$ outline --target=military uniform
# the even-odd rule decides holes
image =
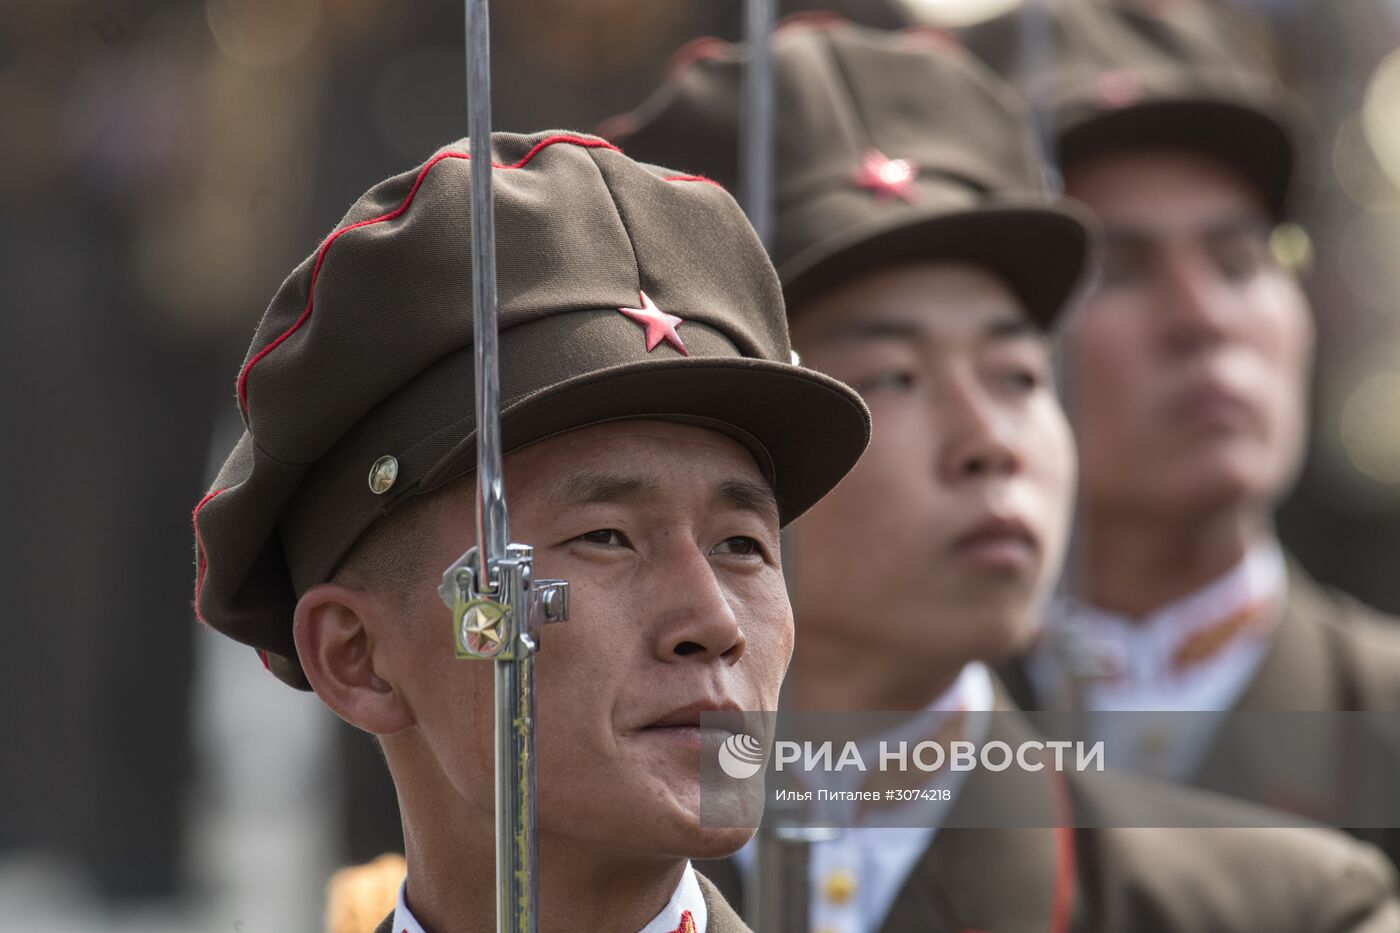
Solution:
[[[1243,674],[1226,709],[1244,711],[1392,712],[1400,709],[1400,627],[1396,621],[1312,580],[1300,566],[1290,561],[1275,624],[1259,638],[1258,661]],[[1332,791],[1325,800],[1302,801],[1271,781],[1269,764],[1250,761],[1248,747],[1227,742],[1229,723],[1201,717],[1182,717],[1184,728],[1207,727],[1212,731],[1193,742],[1191,736],[1142,737],[1158,756],[1170,756],[1172,743],[1197,745],[1177,765],[1146,755],[1131,764],[1139,770],[1228,791],[1255,801],[1286,807],[1323,821],[1346,823],[1336,809],[1360,780],[1391,787],[1400,786],[1400,762],[1395,753],[1367,756],[1368,766],[1385,768],[1387,774],[1349,775],[1348,754],[1339,747],[1329,773],[1320,782]],[[1091,656],[1104,649],[1099,641],[1078,634],[1063,639],[1061,626],[1052,624],[1030,655],[1002,672],[1010,693],[1024,709],[1113,709],[1108,702],[1087,703],[1095,681],[1112,672],[1112,658],[1107,660],[1110,671],[1075,671],[1070,655]],[[1400,830],[1372,827],[1352,831],[1357,836],[1382,848],[1393,861],[1400,862]],[[1171,709],[1170,697],[1148,704],[1155,709]],[[1178,699],[1176,705],[1186,710],[1208,708]],[[1140,702],[1130,708],[1148,708]]]
[[[1038,100],[1061,165],[1070,166],[1093,155],[1143,148],[1182,148],[1205,155],[1234,169],[1258,191],[1275,221],[1289,217],[1289,193],[1297,155],[1299,108],[1274,78],[1236,20],[1201,3],[1150,5],[1100,0],[1057,0],[1044,6],[1049,18],[1041,72],[1026,74],[1022,21],[1009,15],[972,28],[965,36],[969,46],[1001,72],[1015,76]],[[1263,605],[1193,606],[1228,580],[1217,581],[1152,614],[1194,616],[1166,623],[1180,632],[1159,647],[1135,646],[1146,656],[1135,659],[1112,656],[1128,638],[1111,629],[1143,628],[1142,621],[1103,625],[1103,637],[1079,638],[1074,630],[1086,613],[1073,607],[1052,613],[1043,639],[1026,663],[1004,673],[1015,698],[1027,709],[1086,708],[1400,711],[1400,623],[1318,585],[1291,559]],[[1127,688],[1093,702],[1096,681],[1118,676],[1124,663],[1168,665],[1174,646],[1191,647],[1196,668],[1213,665],[1220,671],[1197,679],[1204,687],[1192,693],[1187,677],[1148,696]],[[1221,768],[1225,752],[1206,735],[1178,766],[1164,764],[1161,771],[1182,779],[1198,779]],[[1400,865],[1400,830],[1358,830]],[[1294,803],[1261,786],[1236,788],[1256,800],[1293,807]],[[1400,749],[1394,749],[1390,774],[1370,776],[1392,787],[1400,786]],[[1143,740],[1166,754],[1173,740]],[[1254,550],[1277,549],[1271,539]]]
[[[1304,828],[1208,828],[1214,826],[1241,827],[1251,819],[1235,802],[1121,774],[1066,775],[1013,770],[990,777],[984,770],[970,773],[946,822],[919,856],[877,928],[881,933],[987,932],[992,933],[1063,933],[1221,931],[1400,931],[1400,902],[1395,901],[1393,872],[1380,855],[1337,834]],[[734,905],[744,904],[744,878],[736,859],[697,863]],[[1016,746],[1035,734],[1021,714],[1008,710],[994,717],[987,738]],[[1008,803],[1013,799],[1027,828],[966,828],[959,826]],[[849,898],[870,878],[813,878],[819,897]],[[1158,828],[1144,825],[1144,820],[1174,825]]]
[[[1087,262],[1089,228],[1076,210],[1047,195],[1024,103],[944,35],[921,31],[886,36],[833,20],[799,19],[779,27],[773,38],[777,88],[776,228],[771,249],[791,308],[855,275],[907,260],[966,261],[988,268],[1010,286],[1034,320],[1048,329],[1074,293]],[[1393,875],[1377,854],[1335,834],[1314,830],[1068,829],[1077,811],[1099,825],[1218,825],[1247,819],[1240,805],[1131,779],[1047,781],[1044,773],[1023,772],[1018,787],[973,775],[960,787],[952,812],[1014,805],[1029,808],[1023,829],[935,827],[927,847],[886,861],[889,870],[907,872],[881,922],[859,917],[848,929],[984,931],[1380,930],[1398,928]],[[708,40],[682,52],[667,84],[635,111],[609,121],[603,128],[636,157],[672,162],[731,185],[736,182],[743,49]],[[872,881],[847,875],[813,879],[819,896],[848,902]],[[702,865],[731,899],[741,895],[740,869],[734,859]],[[1012,741],[1028,735],[1027,723],[1009,712],[997,717],[988,738]]]
[[[301,593],[328,580],[366,531],[398,507],[475,471],[469,148],[463,140],[365,193],[328,237],[284,282],[264,315],[236,381],[237,403],[247,429],[195,511],[195,606],[202,622],[252,648],[278,679],[309,689],[293,637],[292,615]],[[493,136],[503,453],[585,426],[626,419],[670,420],[724,433],[748,450],[772,489],[781,521],[789,521],[826,493],[855,464],[869,437],[869,415],[858,396],[839,382],[792,364],[778,279],[732,196],[705,179],[634,162],[601,138],[568,133]],[[730,933],[744,928],[706,886],[707,933]],[[453,650],[445,609],[442,651]]]

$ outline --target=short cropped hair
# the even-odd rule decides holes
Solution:
[[[332,582],[354,588],[379,590],[388,593],[402,606],[426,593],[435,595],[438,579],[447,566],[426,568],[430,550],[428,544],[432,539],[445,504],[461,497],[470,500],[476,476],[473,472],[427,494],[412,497],[399,503],[395,509],[375,523],[355,544],[330,577]],[[468,549],[475,531],[474,513],[468,508],[469,521],[462,527],[462,552]]]

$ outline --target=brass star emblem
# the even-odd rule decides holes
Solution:
[[[463,615],[462,635],[466,643],[465,647],[477,654],[495,654],[504,643],[504,624],[508,609],[495,601],[484,599],[478,599],[469,603]]]

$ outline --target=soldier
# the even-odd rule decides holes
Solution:
[[[834,380],[792,365],[778,280],[736,203],[716,184],[632,162],[607,142],[584,135],[493,136],[501,331],[502,432],[515,538],[536,545],[536,573],[571,581],[573,618],[550,631],[538,660],[538,742],[541,929],[733,933],[745,927],[687,860],[730,853],[750,834],[698,825],[699,714],[715,709],[772,708],[790,656],[793,625],[778,558],[778,529],[826,493],[856,460],[868,439],[868,414],[856,394]],[[474,430],[469,171],[465,140],[371,189],[281,287],[263,318],[236,383],[246,431],[193,516],[197,549],[196,610],[211,627],[252,646],[280,680],[315,693],[340,717],[377,737],[395,781],[407,843],[407,875],[392,922],[393,932],[495,930],[491,665],[455,662],[450,618],[435,587],[473,536]]]
[[[1075,473],[1074,445],[1052,384],[1050,330],[1085,270],[1090,234],[1074,210],[1047,197],[1024,108],[1012,92],[944,37],[919,31],[889,36],[833,20],[796,19],[773,35],[776,85],[776,228],[772,251],[788,302],[793,339],[804,363],[850,382],[870,405],[875,429],[870,449],[843,484],[793,526],[790,572],[799,635],[791,686],[797,710],[932,711],[934,732],[1015,743],[1030,732],[1016,714],[964,715],[1006,705],[987,666],[1024,649],[1061,564]],[[1400,921],[1385,860],[1337,834],[1316,830],[1110,828],[1117,826],[1208,826],[1236,820],[1233,803],[1131,780],[1058,784],[1030,771],[998,784],[976,773],[936,778],[956,794],[953,813],[1015,807],[1032,816],[1018,828],[960,828],[953,814],[944,826],[892,829],[860,824],[811,847],[810,914],[814,930],[1162,931],[1395,929]],[[634,157],[671,163],[734,183],[744,49],[708,39],[683,51],[665,86],[636,111],[606,127]],[[738,898],[746,857],[702,867]]]
[[[1298,473],[1306,435],[1306,402],[1315,339],[1311,310],[1295,275],[1270,252],[1270,233],[1287,215],[1296,144],[1292,108],[1271,77],[1253,66],[1221,14],[1195,3],[1139,4],[1065,0],[1047,5],[1052,45],[1036,57],[1051,65],[1044,73],[1021,76],[1045,108],[1069,194],[1092,209],[1105,227],[1104,274],[1066,331],[1067,380],[1080,457],[1081,551],[1071,583],[1079,600],[1058,606],[1015,682],[1021,701],[1036,708],[1071,707],[1089,710],[1400,710],[1400,627],[1354,601],[1318,585],[1280,548],[1270,514]],[[1225,775],[1234,784],[1251,765],[1213,740],[1217,718],[1196,716],[1154,721],[1126,751],[1126,763],[1172,778]],[[1021,40],[1018,22],[1005,18],[975,29],[969,41],[988,58],[1014,71]],[[1365,834],[1400,861],[1400,835],[1386,831]],[[1280,801],[1264,778],[1238,790]],[[1364,775],[1394,793],[1400,773]],[[1324,802],[1313,816],[1343,820]]]

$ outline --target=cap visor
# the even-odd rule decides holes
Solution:
[[[1058,145],[1061,164],[1067,167],[1101,154],[1148,148],[1176,148],[1199,152],[1230,166],[1255,185],[1275,219],[1287,216],[1289,193],[1297,159],[1294,128],[1302,115],[1281,101],[1265,102],[1181,98],[1149,101],[1119,109],[1099,112],[1063,131]]]
[[[760,468],[773,484],[782,523],[787,524],[828,493],[855,464],[869,440],[869,413],[854,392],[836,380],[798,366],[748,358],[707,358],[703,359],[664,359],[628,364],[559,383],[515,402],[502,411],[502,441],[507,452],[577,428],[624,419],[656,419],[695,424],[731,435],[753,453]],[[475,432],[454,447],[434,471],[428,485],[435,486],[475,468]]]
[[[1049,330],[1083,280],[1089,256],[1091,220],[1068,205],[1049,206],[1043,201],[1023,202],[1007,200],[961,209],[910,211],[848,229],[805,250],[779,268],[790,312],[803,302],[849,278],[890,265],[914,261],[969,262],[986,267],[1006,280],[1035,322]]]

